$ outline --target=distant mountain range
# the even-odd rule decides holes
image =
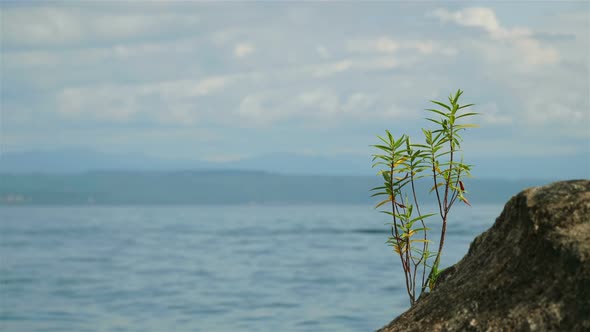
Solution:
[[[230,162],[210,162],[194,159],[167,159],[148,156],[138,153],[117,154],[113,153],[106,153],[83,149],[69,149],[52,151],[34,151],[12,152],[0,154],[0,173],[18,174],[29,173],[77,173],[100,170],[153,171],[199,170],[256,170],[284,174],[317,175],[373,175],[377,172],[371,168],[370,151],[365,155],[312,156],[288,153],[274,153]],[[590,178],[590,154],[557,157],[548,155],[540,157],[482,158],[469,159],[469,163],[476,165],[472,174],[478,178],[531,179],[545,179],[552,180],[582,178]]]
[[[27,173],[76,173],[101,170],[165,171],[180,170],[259,170],[287,174],[331,174],[344,175],[373,174],[369,156],[345,155],[330,157],[313,156],[283,153],[274,153],[236,161],[222,162],[213,162],[191,159],[168,159],[152,157],[137,153],[120,154],[106,153],[81,149],[67,149],[68,150],[11,152],[0,155],[0,173],[22,174]]]
[[[168,205],[187,204],[191,205],[212,204],[369,204],[377,202],[377,198],[371,198],[370,188],[381,185],[381,179],[375,176],[284,175],[258,171],[97,171],[84,173],[62,174],[33,173],[29,174],[0,174],[0,205]],[[474,205],[485,203],[503,203],[510,197],[526,187],[545,184],[547,180],[486,180],[466,179],[465,186],[470,193],[469,198]],[[434,195],[428,193],[432,183],[425,178],[417,186],[419,195],[423,202],[434,202]]]
[[[109,205],[132,204],[286,204],[294,203],[319,204],[369,204],[376,201],[370,197],[369,189],[380,184],[380,178],[375,176],[376,170],[371,169],[369,156],[344,155],[333,157],[325,157],[278,153],[232,162],[210,162],[195,160],[177,160],[156,158],[138,154],[111,154],[85,150],[59,150],[61,151],[8,153],[0,155],[0,205],[59,205],[63,204],[86,205],[90,204]],[[514,159],[474,160],[476,179],[467,179],[465,183],[474,203],[503,203],[512,195],[526,187],[548,183],[555,179],[588,178],[588,162],[583,155],[575,158],[561,159],[538,159],[525,158]],[[421,192],[428,193],[431,183],[425,181],[419,184]],[[431,200],[427,193],[423,199]]]

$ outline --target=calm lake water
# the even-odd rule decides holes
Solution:
[[[399,267],[399,260],[385,244],[388,233],[386,216],[367,206],[241,206],[137,207],[0,207],[0,331],[340,331],[372,331],[386,324],[409,306]],[[501,211],[503,205],[485,205],[456,209],[450,222],[443,261],[444,266],[455,263],[467,252],[469,244],[475,236],[491,226]]]

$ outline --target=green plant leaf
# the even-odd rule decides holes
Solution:
[[[430,100],[430,102],[434,103],[440,106],[445,108],[449,111],[451,111],[451,108],[447,105],[443,103],[438,101]]]
[[[373,145],[373,147],[377,148],[384,151],[389,152],[391,151],[391,148],[387,146],[379,145]]]
[[[440,182],[442,183],[438,183],[431,188],[429,192],[431,192],[435,190],[436,188],[441,186],[445,184],[446,183]]]
[[[464,92],[459,89],[456,93],[456,94],[453,100],[452,101],[453,104],[456,104],[459,98],[463,93]]]
[[[449,116],[445,113],[441,111],[434,109],[426,109],[426,111],[432,112],[440,115],[444,117],[448,117]]]
[[[439,121],[429,118],[424,118],[429,121],[430,121],[439,125],[442,125],[442,123],[443,122]]]
[[[385,204],[392,201],[393,197],[391,195],[388,199],[384,200],[376,205],[375,208],[376,209],[383,205],[384,204]]]
[[[473,106],[476,104],[465,104],[467,105],[463,105],[458,108],[459,109],[461,109]],[[474,113],[472,114],[476,114],[478,113]]]
[[[479,128],[480,126],[476,124],[460,124],[462,125],[458,125],[455,127],[460,128]]]
[[[411,221],[414,222],[416,221],[425,219],[434,215],[437,215],[434,213],[429,213],[431,214],[427,214],[420,216],[417,217],[412,219]]]
[[[472,112],[468,112],[470,113],[465,113],[461,115],[457,116],[457,119],[469,116],[478,115],[481,113]],[[466,107],[467,106],[462,106],[461,108],[460,106],[460,109],[464,107]],[[474,105],[472,104],[468,105],[466,105],[469,106]]]

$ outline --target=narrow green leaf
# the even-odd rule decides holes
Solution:
[[[391,151],[390,147],[385,146],[381,145],[373,145],[373,147],[377,148],[384,151],[389,152]]]
[[[456,104],[459,98],[463,93],[464,92],[459,89],[456,94],[452,102],[454,104]]]
[[[461,106],[457,109],[461,109],[473,106],[476,104],[467,104],[462,106]],[[476,114],[478,113],[474,113],[472,114]]]
[[[441,125],[443,124],[439,121],[432,119],[428,118],[424,118],[429,121],[430,121],[439,125]]]
[[[380,187],[375,187],[370,189],[369,191],[377,190],[381,189],[385,189],[388,187],[384,186],[378,186]]]
[[[392,201],[392,197],[390,196],[388,199],[384,200],[376,205],[375,208],[376,209],[383,205],[384,204],[385,204]]]
[[[460,128],[479,128],[480,126],[476,124],[460,124],[462,125],[458,125],[455,127]]]
[[[464,117],[475,115],[479,115],[481,113],[471,112],[469,113],[465,113],[461,115],[457,116],[457,119]],[[463,107],[465,107],[464,105]]]
[[[412,229],[416,232],[423,231],[425,230],[428,231],[432,229],[427,227],[423,227],[421,228]]]
[[[436,104],[447,109],[447,110],[451,111],[451,108],[445,104],[441,102],[432,100],[430,100],[431,102]]]
[[[434,109],[424,109],[427,111],[436,113],[444,117],[448,117],[449,116],[445,113],[441,111]]]
[[[430,213],[432,214],[426,214],[415,218],[411,220],[412,222],[425,219],[434,215],[436,214],[434,213]]]
[[[377,137],[386,144],[389,145],[390,143],[390,142],[383,138],[384,137],[378,136]]]
[[[438,183],[431,188],[429,192],[431,192],[435,190],[436,188],[441,186],[445,184],[442,182],[440,183]]]

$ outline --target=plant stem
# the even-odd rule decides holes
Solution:
[[[415,280],[417,267],[425,258],[426,252],[428,251],[427,232],[425,223],[424,219],[420,219],[421,223],[423,229],[424,239],[423,249],[421,257],[415,267],[414,274],[414,286],[416,282]],[[414,201],[417,211],[419,217],[422,217],[419,205],[416,194],[414,179],[414,166],[410,160],[410,179],[412,192]],[[424,262],[423,267],[422,274],[421,289],[420,293],[424,292],[425,286],[425,282],[424,284],[425,279],[426,269],[426,262]]]
[[[412,307],[414,303],[414,299],[412,296],[410,288],[410,282],[408,278],[408,274],[410,271],[409,266],[407,266],[407,262],[404,262],[403,252],[400,243],[400,239],[398,230],[397,225],[397,219],[395,215],[396,210],[395,201],[395,195],[393,183],[394,175],[395,154],[392,153],[392,160],[390,166],[390,175],[388,184],[391,191],[391,203],[392,211],[393,225],[397,247],[399,250],[399,254],[402,265],[403,266],[407,292],[410,298],[411,305]]]
[[[449,209],[448,202],[448,189],[449,189],[452,170],[454,149],[453,144],[453,126],[451,123],[449,128],[450,132],[450,137],[449,141],[450,147],[450,159],[449,165],[448,174],[445,180],[445,189],[443,206],[444,208],[444,215],[441,210],[442,221],[443,221],[442,225],[441,234],[439,242],[439,246],[436,258],[430,273],[429,278],[430,279],[435,268],[438,269],[439,264],[442,251],[444,246],[444,242],[446,233],[447,219]]]

